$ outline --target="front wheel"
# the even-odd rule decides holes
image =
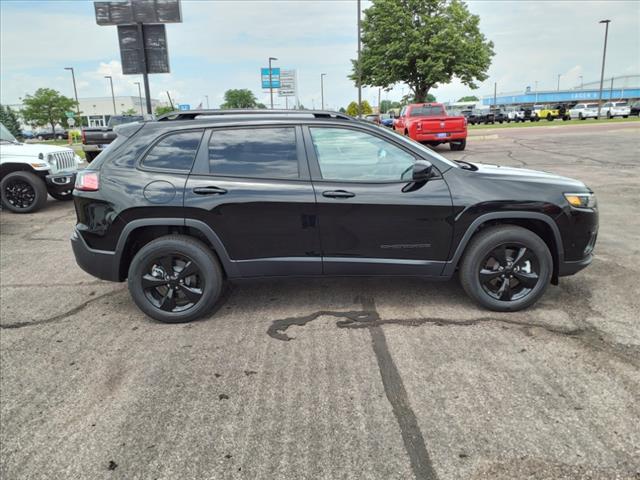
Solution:
[[[42,208],[46,204],[47,198],[47,190],[44,180],[33,173],[25,171],[16,171],[5,176],[0,183],[0,193],[2,206],[15,213],[32,213]]]
[[[485,229],[475,236],[468,247],[460,268],[460,277],[463,288],[472,299],[485,308],[496,311],[516,311],[524,309],[535,303],[544,293],[552,275],[553,263],[548,247],[542,239],[531,231],[521,227],[509,225],[501,225]]]
[[[194,320],[208,313],[219,299],[223,282],[223,275],[219,264],[211,249],[197,239],[181,235],[168,235],[152,241],[140,249],[131,262],[128,273],[128,285],[131,296],[138,307],[150,317],[165,323],[182,323]]]

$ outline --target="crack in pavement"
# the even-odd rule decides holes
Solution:
[[[20,322],[5,324],[4,325],[0,324],[0,329],[19,329],[19,328],[35,326],[61,321],[85,309],[90,304],[95,302],[115,295],[121,293],[127,289],[118,289],[92,298],[69,310],[60,314],[44,319],[31,322]]]

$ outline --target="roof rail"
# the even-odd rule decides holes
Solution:
[[[348,120],[354,120],[354,118],[348,115],[339,112],[318,110],[280,110],[258,109],[200,109],[196,110],[178,111],[169,112],[158,117],[157,121],[193,120],[199,117],[243,115],[261,115],[265,116],[274,115],[309,115],[318,118],[332,118]]]

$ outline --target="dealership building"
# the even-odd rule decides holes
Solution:
[[[496,105],[501,106],[547,104],[562,104],[571,105],[582,102],[597,102],[600,97],[600,80],[586,83],[570,89],[544,90],[537,91],[528,86],[524,92],[511,92],[488,95],[483,96],[481,102],[482,106],[491,106]],[[632,101],[640,99],[640,75],[629,75],[612,78],[605,78],[603,83],[602,96],[602,101]]]

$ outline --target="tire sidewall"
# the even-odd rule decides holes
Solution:
[[[553,260],[547,246],[543,240],[534,233],[521,227],[496,227],[481,233],[469,248],[465,256],[461,270],[461,275],[463,286],[472,299],[486,308],[496,311],[517,311],[528,307],[537,301],[544,293],[550,281],[553,268]],[[506,302],[495,299],[485,292],[480,282],[479,276],[480,264],[498,245],[516,243],[522,244],[533,251],[537,258],[540,265],[539,280],[534,289],[521,299],[511,302]]]
[[[140,249],[131,262],[128,273],[128,287],[133,300],[140,309],[148,316],[163,323],[183,323],[192,321],[208,313],[219,299],[222,288],[223,278],[221,270],[216,259],[204,244],[196,240],[185,237],[172,236],[155,240]],[[147,299],[141,284],[141,279],[145,268],[153,259],[169,254],[179,254],[188,257],[198,265],[204,281],[204,289],[202,298],[197,305],[184,312],[166,312],[155,307]]]

